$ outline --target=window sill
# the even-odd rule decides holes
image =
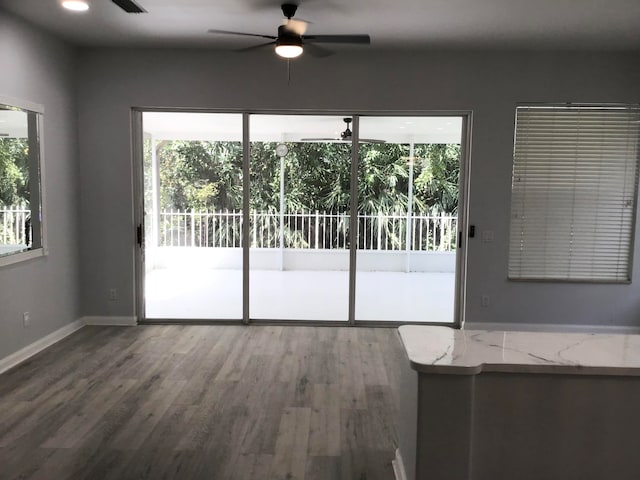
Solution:
[[[40,257],[45,256],[47,253],[43,247],[35,249],[21,252],[0,257],[0,267],[1,267],[31,260]]]

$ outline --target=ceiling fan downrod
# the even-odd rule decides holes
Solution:
[[[350,123],[352,122],[352,118],[348,117],[347,118],[343,118],[343,120],[346,124],[346,128],[340,135],[342,140],[348,140],[352,138],[352,132],[350,129]]]
[[[298,6],[299,5],[293,4],[282,4],[281,7],[282,11],[284,15],[287,19],[291,19],[295,14],[297,10]]]

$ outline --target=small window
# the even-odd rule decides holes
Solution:
[[[639,107],[577,106],[531,106],[517,108],[512,186],[510,246],[508,275],[510,279],[615,282],[630,282],[637,193],[640,131],[640,111]]]
[[[0,102],[0,265],[6,264],[32,257],[34,255],[19,255],[37,252],[42,255],[43,242],[41,188],[40,139],[39,130],[41,114],[36,111]]]

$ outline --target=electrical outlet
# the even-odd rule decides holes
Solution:
[[[31,320],[30,317],[30,313],[28,312],[24,312],[23,315],[23,326],[24,328],[28,328],[30,325]]]
[[[482,295],[481,300],[481,306],[484,307],[489,307],[490,303],[490,297],[487,295]]]
[[[118,298],[117,291],[115,288],[111,288],[109,291],[108,297],[110,301],[116,301]]]

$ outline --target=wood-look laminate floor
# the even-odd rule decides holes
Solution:
[[[136,327],[85,327],[0,377],[0,479],[62,480],[67,479],[219,479],[394,480],[391,464],[396,446],[396,395],[390,380],[394,379],[403,356],[395,329],[256,326],[144,326]]]

